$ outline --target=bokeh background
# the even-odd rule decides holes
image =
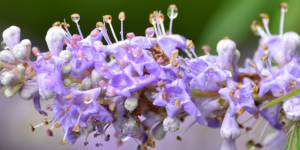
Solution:
[[[202,55],[200,49],[201,45],[208,44],[212,49],[211,53],[215,53],[217,42],[226,36],[235,41],[238,48],[241,52],[242,57],[238,63],[243,66],[243,61],[245,57],[250,57],[256,48],[259,37],[253,35],[250,26],[253,20],[260,20],[259,13],[269,13],[270,21],[269,27],[272,34],[278,34],[280,14],[279,5],[282,0],[183,0],[105,0],[53,0],[49,1],[31,0],[1,0],[0,17],[0,31],[4,30],[10,26],[15,25],[21,27],[21,39],[30,39],[33,46],[37,46],[44,51],[48,50],[45,40],[45,36],[47,31],[55,21],[63,21],[64,18],[72,26],[68,29],[73,33],[78,33],[75,23],[71,21],[70,15],[74,13],[80,14],[81,18],[79,23],[84,36],[87,36],[94,27],[97,21],[102,21],[102,16],[108,14],[112,15],[113,19],[112,23],[117,35],[120,30],[120,23],[117,17],[120,11],[126,12],[126,18],[124,22],[124,33],[133,32],[137,35],[143,35],[146,28],[152,26],[149,22],[149,14],[156,10],[160,10],[164,13],[166,18],[164,23],[167,29],[169,25],[169,20],[166,15],[167,9],[170,4],[174,4],[178,7],[179,13],[178,17],[173,21],[173,33],[181,34],[187,38],[193,40],[196,46],[197,54]],[[94,146],[98,139],[94,139],[92,135],[89,138],[89,145],[85,147],[83,145],[84,140],[79,141],[73,145],[60,146],[59,143],[63,137],[63,132],[59,129],[54,130],[54,137],[47,137],[45,130],[49,127],[43,127],[39,128],[32,134],[27,124],[31,123],[35,125],[41,123],[43,117],[34,110],[33,102],[20,100],[17,95],[13,98],[9,99],[1,95],[0,98],[0,116],[1,120],[0,125],[0,150],[15,149],[31,150],[40,149],[47,150],[60,149],[65,150],[88,149],[117,149],[114,138],[109,142],[103,142],[104,147],[98,148]],[[194,125],[183,138],[182,142],[176,141],[176,136],[188,126],[194,119],[189,117],[185,122],[181,124],[181,129],[175,133],[168,133],[164,140],[156,142],[156,149],[189,150],[214,150],[220,148],[222,141],[219,133],[219,129],[212,129],[198,125]],[[285,0],[290,6],[285,18],[284,31],[293,31],[300,33],[299,22],[300,24],[300,0]],[[250,134],[243,132],[241,137],[236,143],[239,150],[245,150],[245,143],[249,138]],[[117,148],[121,150],[136,149],[137,143],[131,139],[120,148]],[[248,117],[246,113],[239,121],[242,122]]]

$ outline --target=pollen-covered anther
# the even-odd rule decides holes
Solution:
[[[41,121],[45,124],[43,125],[48,125],[50,123],[45,119],[44,119]]]
[[[296,84],[296,80],[290,80],[289,83],[290,86],[295,86]]]
[[[178,141],[182,141],[182,138],[179,136],[178,136],[176,138]]]
[[[62,128],[61,124],[57,123],[53,125],[55,126],[54,127],[58,129],[61,129]]]
[[[190,48],[195,46],[194,45],[194,44],[192,40],[187,39],[186,42],[186,47]]]
[[[112,16],[110,15],[107,15],[103,16],[104,21],[107,23],[111,23],[112,19]]]
[[[207,69],[211,72],[215,70],[212,68]]]
[[[35,130],[35,129],[32,124],[29,124],[30,129],[33,133]]]
[[[256,63],[253,61],[249,61],[249,63],[248,63],[250,67],[254,67],[252,68],[256,67]]]
[[[167,99],[167,92],[163,92],[162,94],[162,98],[163,100]]]
[[[66,100],[70,100],[74,98],[73,94],[71,92],[64,97]]]
[[[280,94],[284,94],[285,90],[281,89],[279,91]]]
[[[61,24],[58,20],[57,22],[53,23],[52,27],[57,26],[61,26]]]
[[[209,45],[203,45],[201,48],[201,49],[205,54],[209,53],[211,49]]]
[[[226,36],[222,39],[224,40],[228,40],[231,39],[227,36]]]
[[[259,25],[261,28],[262,24],[261,23],[255,20],[254,20],[251,25],[251,28],[254,32],[256,30]]]
[[[269,48],[267,44],[260,44],[260,48],[261,46],[264,50],[268,50]]]
[[[255,119],[258,119],[259,115],[259,112],[258,112],[253,115]]]
[[[253,89],[253,93],[258,93],[258,85],[256,84],[254,84]]]
[[[69,105],[66,109],[67,112],[69,112],[71,108]]]
[[[284,2],[283,2],[280,4],[280,8],[284,8],[285,12],[286,12],[288,8],[288,4]]]
[[[176,74],[179,79],[182,79],[182,73],[180,71],[176,71]]]
[[[47,52],[47,53],[43,55],[43,59],[46,60],[52,59],[51,58],[52,56],[50,52]]]
[[[156,23],[155,18],[156,17],[152,14],[149,15],[149,20],[152,25],[155,25]]]
[[[243,85],[242,83],[237,83],[236,86],[237,89],[241,89]]]
[[[176,108],[180,108],[181,103],[179,99],[178,98],[175,102],[175,106]]]
[[[72,131],[77,132],[79,132],[81,128],[80,124],[77,123],[73,126]]]
[[[63,22],[61,22],[61,25],[65,27],[69,27],[71,26],[67,23]]]
[[[122,12],[120,12],[118,17],[120,21],[121,19],[121,21],[125,20],[125,14],[122,10]]]
[[[269,19],[269,16],[267,14],[263,13],[261,13],[260,16],[262,19]]]
[[[96,26],[99,30],[102,30],[104,28],[104,24],[102,22],[98,22],[97,21]]]
[[[164,83],[163,80],[160,80],[158,83],[158,88],[159,86],[161,91],[163,87],[164,88],[166,89],[165,81]]]
[[[172,63],[176,58],[176,56],[179,52],[177,48],[176,50],[175,50],[171,52],[170,63]]]
[[[245,112],[245,109],[243,108],[239,108],[241,109],[238,109],[235,113],[239,116]]]
[[[65,141],[61,141],[60,144],[61,145],[67,145],[69,143]]]
[[[232,97],[235,95],[235,91],[233,90],[232,89],[229,93],[229,96]]]
[[[268,55],[263,55],[261,58],[261,60],[265,62],[266,61],[268,60]]]
[[[84,96],[84,102],[87,103],[91,103],[93,99],[91,95],[92,94],[88,94]]]
[[[160,13],[159,17],[161,22],[163,22],[165,17],[164,17],[163,13]]]

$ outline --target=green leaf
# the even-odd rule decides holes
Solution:
[[[260,110],[261,110],[268,107],[283,101],[300,93],[300,86],[295,89],[291,91],[285,95],[274,100],[273,100],[266,104],[261,107]]]
[[[299,130],[299,126],[296,126],[296,150],[300,150],[300,137]]]

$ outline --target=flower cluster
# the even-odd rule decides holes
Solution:
[[[145,150],[148,146],[155,147],[155,140],[162,140],[168,132],[176,132],[187,116],[192,116],[195,120],[192,125],[196,123],[213,128],[221,128],[220,133],[225,142],[221,145],[221,150],[235,150],[235,140],[239,138],[246,122],[252,120],[251,125],[244,128],[247,133],[253,131],[246,146],[250,149],[256,148],[263,149],[282,149],[287,139],[285,133],[292,124],[300,120],[300,94],[288,99],[283,102],[261,110],[259,108],[270,100],[284,95],[296,88],[300,85],[300,59],[298,55],[299,43],[299,34],[292,32],[283,33],[283,23],[284,15],[287,11],[287,4],[283,3],[280,6],[281,10],[280,35],[272,35],[268,28],[269,17],[265,14],[261,14],[263,26],[255,20],[251,26],[254,32],[261,36],[258,49],[252,59],[248,58],[244,68],[238,68],[237,63],[241,54],[236,48],[236,44],[228,38],[222,39],[217,45],[217,55],[211,55],[209,46],[202,46],[204,56],[197,56],[193,42],[180,35],[171,33],[173,21],[178,15],[178,8],[174,5],[170,5],[167,14],[170,19],[169,31],[164,30],[164,15],[160,12],[155,11],[149,16],[150,23],[154,26],[145,29],[145,36],[137,36],[132,32],[126,34],[124,40],[123,27],[125,13],[121,12],[118,17],[121,22],[121,41],[117,38],[112,25],[112,16],[108,15],[103,16],[103,22],[97,22],[95,27],[88,36],[84,37],[78,23],[81,17],[77,14],[72,14],[71,19],[77,25],[79,34],[71,34],[68,29],[70,25],[65,22],[55,22],[48,31],[45,38],[50,52],[42,52],[36,47],[32,47],[31,41],[27,39],[20,41],[20,28],[16,26],[11,26],[3,32],[3,41],[1,45],[3,49],[0,53],[0,81],[1,92],[10,98],[18,93],[20,98],[28,101],[32,100],[37,111],[46,118],[40,124],[34,125],[30,124],[30,130],[35,131],[39,126],[53,124],[46,130],[47,136],[53,136],[54,128],[63,129],[64,135],[60,145],[73,144],[82,137],[93,133],[95,138],[100,138],[97,147],[103,146],[101,140],[110,141],[110,127],[115,129],[115,136],[118,140],[118,147],[132,137],[138,141],[138,150]],[[278,132],[268,135],[262,143],[263,134],[269,125]],[[237,120],[246,111],[252,116],[241,124]],[[254,139],[256,132],[264,120],[265,124],[258,140]],[[42,107],[40,101],[53,101],[53,104]],[[36,57],[36,62],[29,59],[32,52]],[[113,40],[108,35],[108,25],[112,32]],[[179,55],[180,51],[185,52],[187,57]],[[181,141],[184,133],[176,138]],[[256,122],[259,122],[256,128],[252,128]],[[273,60],[279,65],[274,67]],[[84,145],[88,144],[86,139]]]

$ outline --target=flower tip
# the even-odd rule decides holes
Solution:
[[[192,40],[187,39],[186,42],[186,47],[190,48],[195,46],[194,45],[194,44]]]
[[[122,10],[122,12],[120,12],[118,17],[120,21],[121,19],[121,21],[125,20],[125,14]]]
[[[67,23],[63,22],[61,22],[61,25],[65,27],[69,27],[71,26]]]
[[[288,4],[284,2],[283,1],[280,5],[280,8],[288,9]]]
[[[261,23],[255,20],[254,20],[251,25],[251,28],[254,32],[259,25],[261,27],[262,26]]]
[[[176,12],[177,10],[177,8],[175,4],[172,4],[168,7],[175,10]]]
[[[176,138],[178,141],[182,141],[182,138],[179,136],[178,136]]]
[[[269,16],[268,15],[264,13],[260,13],[260,17],[263,19],[269,19]]]
[[[229,38],[230,37],[226,36],[222,39],[225,40],[229,40]]]
[[[112,19],[112,16],[110,15],[107,15],[103,16],[104,21],[107,23],[111,23]]]

